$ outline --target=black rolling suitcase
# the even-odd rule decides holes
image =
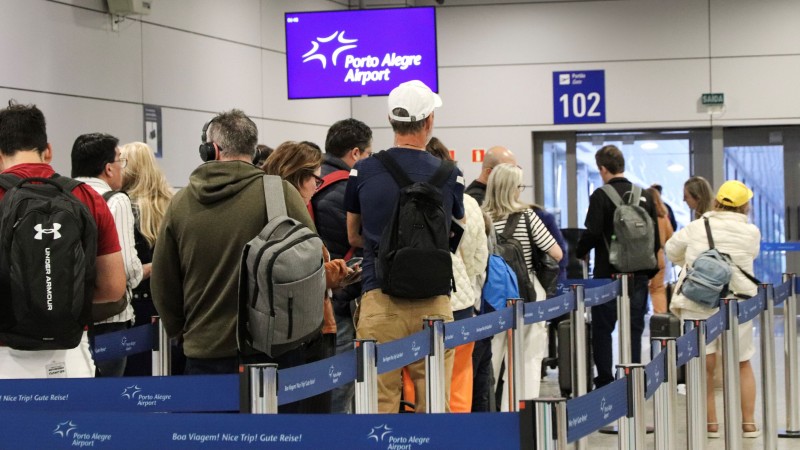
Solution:
[[[674,315],[670,313],[665,314],[653,314],[650,319],[650,336],[654,338],[663,337],[672,337],[676,338],[681,336],[681,327],[680,320]],[[678,384],[685,383],[685,368],[678,368]]]
[[[558,376],[559,386],[562,397],[569,398],[572,396],[572,329],[571,320],[567,319],[560,322],[557,327],[558,363]],[[586,361],[587,373],[586,377],[587,381],[587,392],[592,390],[593,382],[593,365],[591,343],[591,325],[587,322],[586,329]]]

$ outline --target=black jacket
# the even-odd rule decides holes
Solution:
[[[578,258],[583,258],[591,249],[595,249],[595,257],[594,278],[610,278],[612,274],[619,272],[610,265],[607,243],[610,243],[613,232],[613,218],[616,207],[609,197],[601,189],[597,189],[591,194],[585,224],[585,230],[577,243],[576,254]],[[643,188],[642,195],[646,201],[639,203],[648,212],[652,219],[654,227],[654,236],[653,251],[656,256],[660,247],[660,242],[657,223],[657,214],[651,195]],[[615,177],[607,183],[614,187],[623,199],[627,200],[626,193],[630,192],[632,183],[624,177]],[[658,271],[658,267],[651,270],[643,270],[635,273],[646,275],[651,279]]]
[[[314,213],[314,219],[317,231],[330,253],[332,259],[343,258],[350,248],[347,234],[346,213],[344,206],[344,198],[347,182],[346,180],[331,185],[322,192],[314,195],[311,200]],[[334,290],[332,299],[335,312],[340,315],[349,315],[349,302],[359,296],[361,287],[359,282],[344,289]],[[322,177],[339,170],[350,172],[350,167],[340,159],[330,154],[325,154],[321,170]],[[360,256],[361,250],[356,253]]]
[[[465,193],[473,198],[477,201],[479,205],[482,205],[485,199],[487,185],[482,183],[477,180],[475,180],[466,188]]]

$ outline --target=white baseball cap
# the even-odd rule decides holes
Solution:
[[[421,121],[430,116],[434,109],[442,106],[442,101],[440,96],[434,92],[420,80],[414,80],[402,83],[391,91],[388,97],[388,103],[389,117],[393,120],[400,122],[412,122]],[[393,110],[397,108],[401,108],[407,111],[408,116],[400,116],[393,114]]]

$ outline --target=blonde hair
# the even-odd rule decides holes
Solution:
[[[500,164],[495,166],[490,175],[488,181],[486,195],[482,209],[491,217],[494,222],[506,218],[509,214],[530,208],[529,206],[522,203],[518,200],[519,194],[519,188],[522,183],[522,171],[519,167],[509,164]]]
[[[121,147],[120,156],[127,159],[127,165],[123,170],[123,181],[122,188],[130,197],[138,216],[139,230],[151,248],[153,247],[161,224],[173,194],[164,174],[158,166],[153,152],[147,144],[140,142],[132,142]]]
[[[697,201],[697,206],[694,212],[694,217],[697,218],[701,217],[704,213],[711,210],[713,206],[713,201],[714,197],[712,193],[711,185],[706,179],[701,176],[693,176],[684,183],[684,187],[689,195]]]

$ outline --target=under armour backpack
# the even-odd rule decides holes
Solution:
[[[246,355],[251,347],[274,358],[311,340],[319,331],[323,322],[323,305],[326,283],[323,259],[323,244],[319,236],[302,223],[287,216],[282,180],[276,176],[264,175],[263,179],[267,216],[267,223],[260,233],[246,244],[243,250],[240,269],[239,292],[238,342],[240,351]]]
[[[534,283],[527,265],[522,244],[513,236],[523,213],[519,212],[509,215],[504,228],[502,232],[497,234],[497,240],[494,252],[502,257],[515,274],[518,286],[519,297],[528,302],[537,300],[537,297]],[[532,241],[531,246],[536,245]]]
[[[387,151],[383,151],[373,155],[381,162],[400,188],[400,192],[388,224],[382,234],[376,261],[376,270],[382,291],[386,294],[402,298],[419,299],[449,294],[454,284],[446,214],[443,207],[442,189],[455,167],[451,161],[442,161],[441,165],[427,182],[413,182]]]
[[[91,323],[91,310],[94,291],[97,228],[89,208],[71,193],[81,182],[55,174],[50,178],[21,178],[4,173],[0,178],[0,186],[7,191],[0,203],[0,332],[0,342],[16,350],[47,350],[75,348],[80,342],[85,328]]]
[[[613,231],[611,243],[605,242],[608,247],[610,264],[619,271],[623,273],[630,273],[638,271],[655,269],[657,265],[656,255],[654,251],[655,234],[653,221],[648,212],[639,204],[642,192],[639,186],[632,183],[628,201],[624,202],[612,185],[605,185],[601,188],[612,201],[616,207],[613,218]]]

